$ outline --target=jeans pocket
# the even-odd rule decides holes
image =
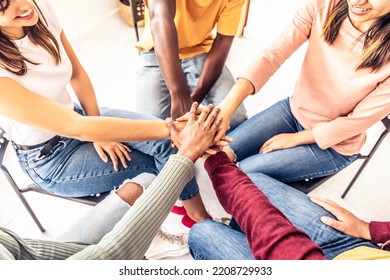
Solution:
[[[152,52],[142,52],[141,55],[144,67],[159,67],[159,65],[155,53],[151,51]]]

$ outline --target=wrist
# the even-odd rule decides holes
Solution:
[[[180,147],[177,153],[179,155],[186,157],[191,160],[194,164],[199,157],[199,155],[194,151],[189,148],[185,147],[181,146],[183,147]]]
[[[371,235],[370,230],[369,223],[362,221],[361,232],[362,237],[361,235],[361,237],[366,240],[371,240]]]

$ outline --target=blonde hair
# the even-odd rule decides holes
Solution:
[[[372,71],[376,71],[385,65],[390,62],[390,13],[387,13],[376,20],[363,35],[364,37],[363,51],[357,66],[356,65],[356,70],[367,68],[371,69]],[[341,24],[348,16],[348,4],[346,0],[340,0],[331,11],[323,27],[323,37],[328,44],[332,45],[338,35]]]
[[[33,0],[34,4],[37,9],[39,16],[38,22],[33,26],[23,27],[26,35],[34,44],[46,50],[52,57],[56,64],[60,64],[61,60],[59,45],[53,34],[48,30],[46,21],[35,1]],[[26,62],[36,65],[40,63],[32,61],[22,54],[14,42],[0,31],[0,65],[5,69],[17,75],[22,76],[26,74],[28,69]],[[9,7],[9,0],[4,7],[0,7],[0,10],[4,12]]]

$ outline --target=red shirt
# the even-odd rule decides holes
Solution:
[[[247,235],[248,242],[255,259],[267,260],[276,259],[290,259],[301,260],[299,259],[321,260],[326,259],[323,254],[321,248],[316,244],[303,232],[294,226],[269,200],[248,177],[229,159],[225,153],[221,152],[208,158],[205,163],[205,168],[209,175],[213,184],[217,196],[221,204],[227,212],[234,216],[241,228]]]

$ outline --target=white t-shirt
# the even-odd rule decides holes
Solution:
[[[14,41],[22,53],[31,61],[39,63],[38,65],[27,63],[28,69],[27,74],[23,76],[18,76],[0,67],[0,77],[8,77],[14,80],[26,88],[40,95],[56,101],[68,107],[73,108],[74,104],[70,95],[66,88],[70,80],[72,73],[72,65],[61,43],[60,36],[62,29],[55,12],[47,0],[37,0],[36,2],[44,16],[43,23],[46,20],[48,28],[53,34],[60,45],[61,61],[59,65],[56,65],[52,57],[47,51],[40,47],[33,44],[27,36],[19,40]],[[35,145],[46,141],[55,135],[11,120],[3,116],[0,116],[0,124],[6,132],[7,138],[18,144],[29,145]],[[45,114],[45,108],[36,108],[37,113],[41,114]],[[15,110],[22,110],[22,108],[15,108]]]

